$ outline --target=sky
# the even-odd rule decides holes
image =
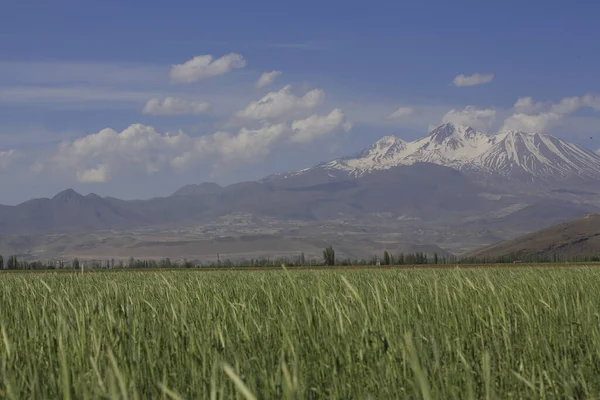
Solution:
[[[409,141],[426,135],[431,128],[444,122],[463,123],[490,134],[509,129],[551,134],[593,150],[600,148],[600,51],[599,2],[536,1],[418,1],[323,2],[237,1],[206,2],[190,1],[68,1],[36,2],[5,0],[0,5],[0,181],[0,204],[15,204],[36,197],[50,197],[64,189],[129,199],[168,195],[186,184],[213,181],[224,185],[306,167],[355,152],[390,133]]]

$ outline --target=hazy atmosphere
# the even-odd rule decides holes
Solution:
[[[186,184],[213,181],[223,185],[305,168],[359,151],[387,134],[409,141],[426,136],[433,127],[445,122],[466,125],[487,134],[510,130],[548,133],[593,151],[599,148],[600,92],[597,17],[600,7],[597,3],[535,2],[502,1],[489,4],[470,2],[372,2],[368,5],[349,2],[225,2],[199,8],[196,2],[180,1],[168,7],[137,1],[96,3],[59,0],[35,4],[7,0],[0,7],[0,168],[4,189],[0,195],[1,204],[16,204],[31,198],[49,197],[66,188],[124,199],[140,199],[169,195]]]

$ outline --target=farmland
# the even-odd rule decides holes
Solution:
[[[233,398],[421,398],[587,398],[600,396],[600,269],[576,266],[565,268],[423,269],[358,269],[239,271],[133,271],[74,273],[0,273],[0,398]]]

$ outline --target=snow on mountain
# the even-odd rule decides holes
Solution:
[[[545,178],[552,177],[564,177],[576,176],[584,178],[600,179],[600,158],[598,154],[552,136],[536,133],[527,133],[515,131],[509,131],[504,133],[502,138],[487,151],[476,158],[474,164],[481,167],[485,171],[493,172],[507,177],[532,176]]]
[[[314,167],[329,170],[345,171],[352,176],[358,177],[374,171],[387,169],[397,166],[426,162],[450,167],[461,171],[482,173],[488,175],[498,175],[513,179],[548,178],[561,178],[575,176],[600,180],[600,155],[570,143],[549,135],[514,131],[506,131],[491,135],[478,132],[469,127],[449,123],[438,126],[425,137],[408,143],[394,136],[387,136],[375,142],[372,146],[352,156],[331,161]],[[309,169],[295,174],[302,174],[315,169]]]

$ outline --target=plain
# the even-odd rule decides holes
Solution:
[[[563,268],[425,269],[353,269],[253,271],[123,271],[112,273],[0,273],[0,397],[18,398],[323,398],[591,398],[600,395],[600,313],[600,269],[579,266]]]

